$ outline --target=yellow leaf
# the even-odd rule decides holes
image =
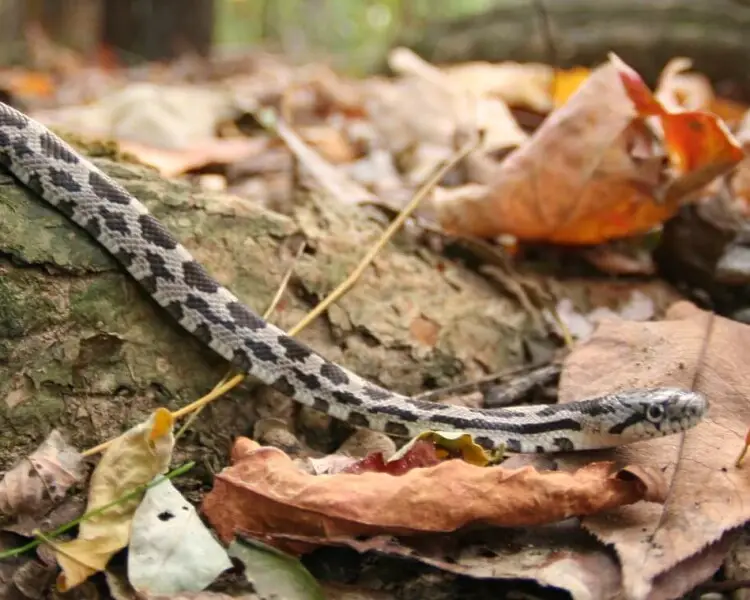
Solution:
[[[135,489],[150,482],[154,477],[166,471],[170,462],[175,439],[172,432],[173,418],[167,409],[159,408],[148,420],[134,427],[115,440],[106,452],[91,477],[87,509],[88,513],[113,502]],[[77,539],[55,545],[55,556],[62,570],[57,582],[59,591],[66,591],[80,584],[97,571],[103,570],[110,558],[128,544],[133,515],[143,496],[138,495],[115,505],[100,513],[92,516],[81,523]]]

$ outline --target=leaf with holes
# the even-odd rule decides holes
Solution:
[[[226,552],[203,524],[193,507],[170,482],[167,481],[148,490],[133,519],[128,557],[128,577],[132,586],[139,592],[174,594],[189,591],[200,591],[207,587],[221,572],[233,566]]]

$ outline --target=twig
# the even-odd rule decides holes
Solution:
[[[407,220],[429,193],[440,181],[443,177],[481,143],[481,136],[464,145],[428,179],[370,249],[347,279],[334,290],[299,322],[286,332],[291,336],[295,336],[353,287],[376,256]],[[229,391],[241,383],[245,378],[245,374],[236,374],[230,379],[211,390],[208,394],[172,413],[175,420],[201,408]],[[84,456],[95,454],[105,449],[112,441],[112,439],[84,452]]]
[[[0,560],[14,557],[24,553],[35,548],[41,544],[43,539],[54,538],[68,531],[83,522],[108,510],[113,507],[123,503],[153,487],[165,481],[182,475],[191,469],[196,464],[191,461],[148,483],[136,487],[114,500],[100,507],[94,509],[73,520],[68,522],[49,532],[42,534],[37,531],[33,532],[41,539],[37,539],[23,546],[10,549],[0,553]]]
[[[461,395],[475,391],[483,392],[488,388],[495,384],[500,380],[505,378],[514,376],[548,366],[548,362],[526,365],[508,368],[473,381],[465,382],[426,392],[414,396],[414,399],[422,400],[437,401],[447,397]]]
[[[380,251],[403,225],[429,193],[440,181],[443,177],[481,143],[480,137],[463,145],[453,157],[438,169],[432,177],[420,188],[407,205],[398,215],[385,231],[377,242],[373,245],[359,264],[344,282],[339,285],[335,290],[311,311],[296,325],[289,330],[289,335],[295,335],[326,310],[329,306],[335,302],[351,289]]]
[[[441,180],[444,175],[477,146],[478,141],[466,145],[445,164],[425,183],[372,247],[347,279],[334,290],[298,323],[286,332],[291,336],[296,335],[306,327],[332,304],[343,296],[356,282],[378,253],[393,236],[434,186]],[[200,399],[173,413],[174,418],[178,418],[212,401],[238,384],[244,379],[244,375],[238,374],[220,388],[216,388]]]
[[[517,403],[522,398],[533,388],[547,384],[560,375],[561,367],[559,364],[553,364],[540,367],[524,375],[519,376],[507,382],[501,386],[497,386],[489,390],[485,395],[485,406],[489,408],[495,408]]]

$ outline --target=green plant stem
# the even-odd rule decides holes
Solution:
[[[68,531],[82,522],[87,520],[104,512],[115,506],[127,501],[141,493],[165,481],[182,475],[191,469],[196,463],[192,461],[174,469],[160,478],[139,486],[124,494],[111,502],[96,508],[69,522],[64,524],[50,532],[43,534],[43,539],[54,538]],[[10,549],[0,553],[0,560],[14,557],[24,553],[35,548],[43,542],[42,538],[35,540],[23,546]]]

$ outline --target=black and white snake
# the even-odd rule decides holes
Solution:
[[[472,434],[476,442],[488,448],[505,448],[514,452],[548,452],[604,448],[684,431],[698,423],[708,408],[704,396],[690,391],[667,388],[630,391],[566,404],[494,410],[473,409],[418,400],[390,392],[329,361],[258,316],[210,276],[138,200],[42,125],[0,102],[0,164],[26,186],[82,228],[115,257],[148,294],[190,333],[238,368],[299,402],[354,425],[401,436],[413,436],[425,430],[458,430]]]

